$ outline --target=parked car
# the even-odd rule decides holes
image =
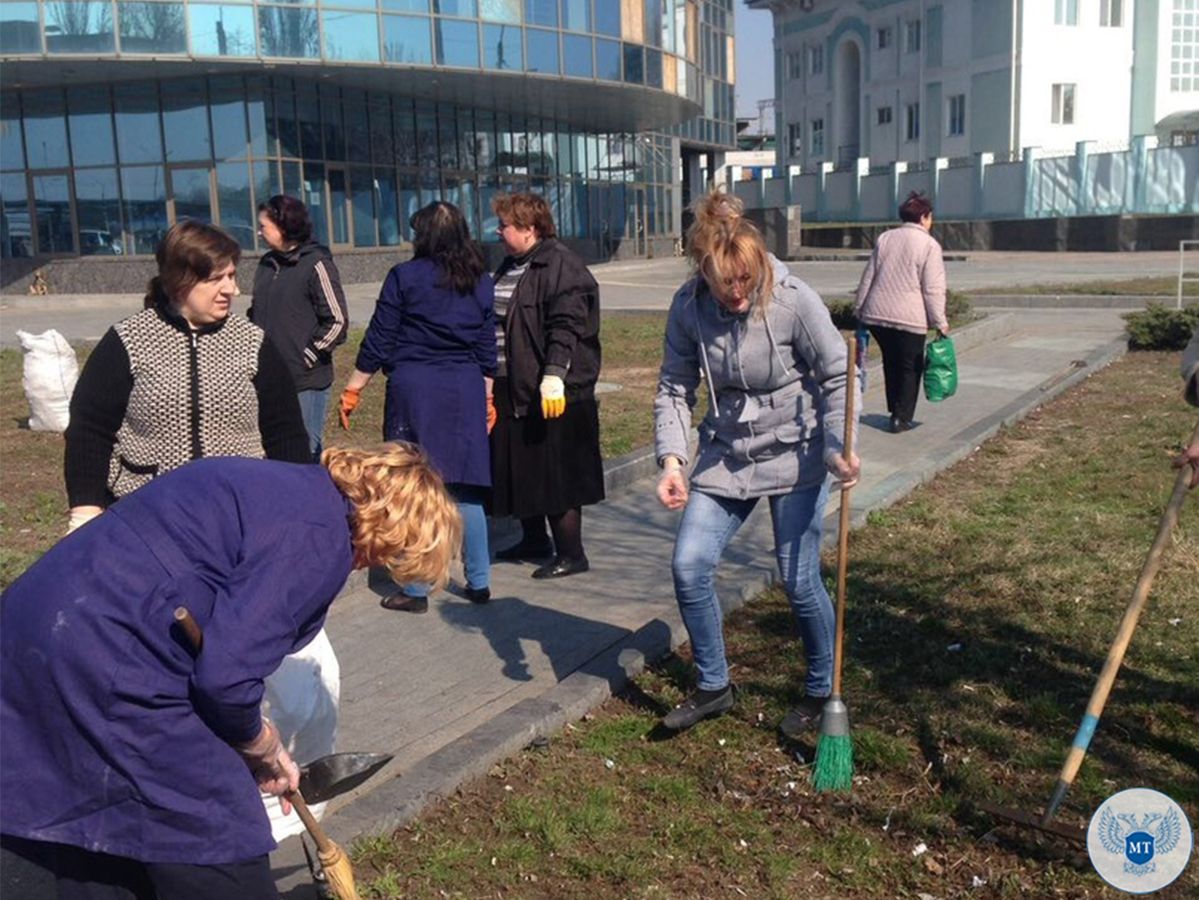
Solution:
[[[113,238],[110,232],[99,229],[79,229],[80,255],[121,255],[123,251],[121,242]]]

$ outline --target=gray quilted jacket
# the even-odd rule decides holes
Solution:
[[[710,294],[702,278],[691,279],[675,294],[668,317],[663,359],[655,405],[655,449],[659,464],[669,454],[690,463],[688,440],[697,388],[705,381],[710,407],[699,427],[699,444],[691,475],[692,488],[717,496],[745,498],[782,494],[819,484],[825,477],[828,460],[842,452],[846,388],[847,347],[819,296],[771,256],[775,284],[765,317],[728,314]]]

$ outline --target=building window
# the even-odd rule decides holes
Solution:
[[[802,155],[802,131],[800,123],[790,123],[788,126],[788,151],[790,156],[794,157]]]
[[[888,27],[877,29],[877,45],[878,49],[884,49],[888,47],[892,44],[892,29]]]
[[[966,98],[964,94],[950,96],[948,103],[948,135],[953,136],[959,136],[965,133]]]
[[[1170,92],[1188,92],[1199,87],[1199,27],[1199,7],[1194,0],[1174,0],[1171,45],[1170,70]]]
[[[1054,23],[1057,25],[1078,26],[1078,0],[1055,0],[1054,17]]]
[[[810,154],[813,156],[824,156],[824,123],[822,118],[812,120],[810,124]]]
[[[1052,124],[1058,124],[1069,125],[1074,123],[1075,98],[1076,84],[1059,84],[1052,85]]]
[[[920,134],[920,103],[915,103],[907,104],[906,109],[906,126],[905,139],[910,142],[919,140]]]
[[[920,51],[921,47],[922,29],[922,24],[920,20],[910,21],[906,23],[906,51],[909,53],[915,53]]]
[[[812,45],[807,48],[808,56],[808,70],[810,74],[815,75],[821,74],[824,69],[824,49],[823,45]]]
[[[1106,27],[1122,27],[1122,10],[1123,0],[1100,0],[1100,25]]]
[[[877,108],[877,124],[881,126],[891,124],[893,118],[892,107],[888,106]]]
[[[798,80],[802,78],[803,70],[803,66],[802,53],[798,51],[792,51],[787,53],[787,64],[788,78],[792,80]]]

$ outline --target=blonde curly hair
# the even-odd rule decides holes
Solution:
[[[322,453],[321,460],[339,489],[355,507],[351,525],[355,566],[384,566],[397,583],[427,583],[438,589],[448,581],[450,562],[457,557],[461,544],[462,524],[457,505],[424,454],[415,445],[397,442],[367,449],[329,448]]]
[[[734,277],[739,270],[748,273],[751,279],[751,305],[755,315],[761,318],[771,295],[773,273],[764,240],[755,225],[743,217],[743,205],[739,198],[719,189],[713,189],[692,204],[694,218],[686,234],[686,253],[696,273],[703,277],[713,291],[719,293],[726,278]]]

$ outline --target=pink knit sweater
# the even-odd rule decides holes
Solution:
[[[858,286],[854,311],[859,321],[869,325],[878,325],[921,334],[930,328],[947,329],[948,325],[945,313],[946,287],[945,271],[940,244],[918,223],[906,223],[900,227],[889,230],[880,236]]]

